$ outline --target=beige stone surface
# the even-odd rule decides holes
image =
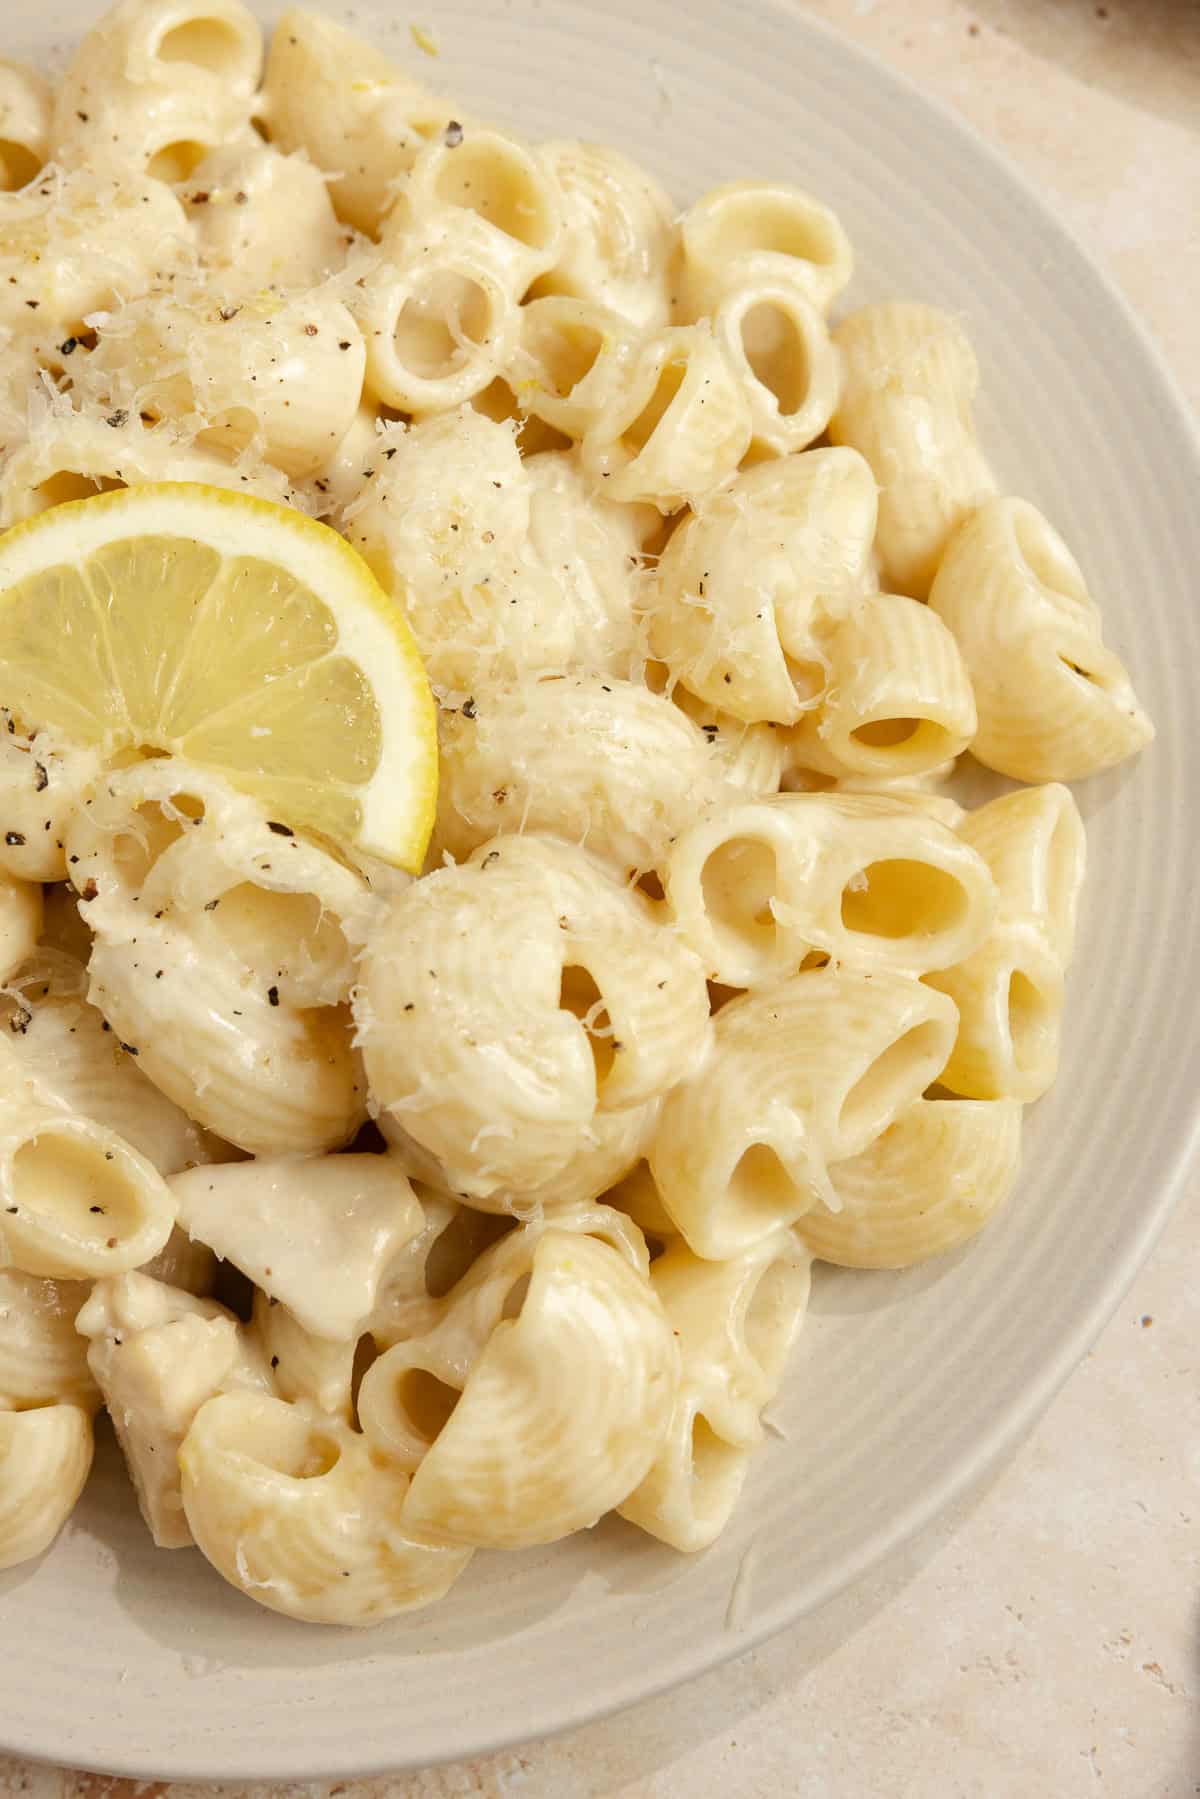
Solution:
[[[1020,1452],[983,1492],[817,1616],[757,1651],[661,1700],[567,1737],[487,1760],[389,1780],[255,1789],[260,1799],[449,1799],[462,1794],[533,1799],[1139,1799],[1193,1799],[1200,1786],[1200,1211],[1192,1193],[1100,1341]],[[1111,271],[1158,340],[1195,407],[1200,397],[1200,0],[812,0],[807,8],[908,74],[1005,149]],[[236,1789],[136,1784],[0,1760],[0,1799],[191,1799]]]

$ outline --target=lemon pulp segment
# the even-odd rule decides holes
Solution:
[[[432,697],[406,621],[353,549],[328,528],[266,501],[193,484],[148,485],[63,505],[16,527],[0,540],[0,702],[29,725],[50,726],[109,755],[130,747],[163,751],[209,765],[264,803],[273,817],[415,871],[429,839],[436,795],[436,733]]]

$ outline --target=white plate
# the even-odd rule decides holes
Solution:
[[[427,62],[409,40],[409,7],[357,0],[356,23],[467,105],[542,134],[587,134],[629,149],[685,200],[718,180],[754,174],[792,178],[836,206],[859,254],[853,301],[891,293],[939,302],[964,316],[984,368],[983,437],[1002,478],[1043,506],[1075,547],[1160,734],[1155,748],[1132,767],[1081,786],[1092,863],[1059,1083],[1029,1121],[1025,1174],[1015,1203],[967,1254],[903,1276],[825,1273],[777,1415],[788,1436],[763,1450],[734,1523],[712,1552],[686,1561],[616,1522],[549,1552],[480,1558],[441,1607],[365,1636],[289,1625],[226,1589],[195,1553],[158,1553],[145,1535],[111,1453],[67,1535],[42,1563],[0,1578],[0,1742],[10,1750],[132,1775],[231,1779],[361,1774],[472,1754],[576,1724],[696,1674],[800,1616],[883,1556],[1013,1446],[1094,1336],[1149,1248],[1197,1138],[1196,1068],[1200,1067],[1200,905],[1194,895],[1200,749],[1194,691],[1200,676],[1200,449],[1156,355],[1115,293],[1006,165],[906,84],[809,22],[773,5],[629,0],[448,0],[432,13],[441,59]],[[5,19],[5,54],[45,56],[66,46],[89,20],[93,0],[42,0]]]

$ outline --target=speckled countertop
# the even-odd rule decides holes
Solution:
[[[491,1759],[389,1780],[260,1788],[254,1799],[447,1799],[456,1794],[538,1799],[1114,1799],[1192,1799],[1200,1785],[1200,1205],[1181,1208],[1106,1332],[1014,1461],[982,1491],[823,1612],[756,1652],[666,1698],[570,1736]],[[1200,401],[1200,0],[807,0],[807,8],[916,79],[1010,154],[1106,265],[1155,333],[1193,406]],[[180,1799],[247,1791],[133,1783],[0,1760],[0,1799]]]

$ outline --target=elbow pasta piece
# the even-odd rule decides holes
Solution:
[[[269,1387],[266,1371],[234,1315],[215,1302],[170,1287],[139,1272],[121,1278],[99,1281],[78,1316],[77,1329],[88,1344],[88,1365],[104,1397],[147,1528],[158,1548],[186,1548],[193,1542],[183,1510],[178,1451],[200,1407],[217,1393],[241,1386]]]
[[[260,1393],[220,1394],[202,1406],[179,1452],[184,1505],[194,1539],[208,1560],[229,1583],[268,1609],[309,1622],[365,1626],[443,1598],[470,1558],[470,1551],[431,1544],[410,1529],[403,1514],[408,1481],[397,1471],[378,1468],[364,1439],[341,1421]]]
[[[362,880],[316,847],[265,822],[255,802],[233,792],[219,776],[184,762],[159,758],[109,776],[70,831],[71,871],[95,934],[89,963],[90,997],[157,1087],[204,1127],[253,1154],[316,1154],[349,1141],[365,1118],[365,1092],[344,1006],[351,980],[351,954],[342,926],[351,920],[365,893]]]
[[[526,1294],[516,1316],[497,1322],[467,1376],[465,1388],[421,1461],[405,1499],[406,1524],[438,1541],[467,1546],[513,1548],[546,1543],[594,1523],[638,1486],[653,1462],[669,1424],[678,1384],[679,1354],[661,1303],[647,1280],[607,1243],[551,1228],[536,1245]]]
[[[1072,950],[1078,895],[1082,884],[1086,848],[1082,823],[1069,789],[1055,786],[1006,794],[963,819],[958,833],[988,861],[997,887],[998,911],[993,929],[982,945],[963,962],[926,978],[950,996],[959,1009],[960,1021],[955,1049],[941,1078],[947,1088],[970,1098],[1034,1100],[1047,1090],[1057,1071],[1063,997],[1063,975]]]
[[[703,731],[669,701],[640,686],[608,676],[568,674],[490,688],[457,713],[442,713],[439,723],[440,777],[435,847],[461,860],[490,837],[509,832],[546,832],[578,844],[629,874],[660,867],[688,822],[718,803],[724,788],[724,771]],[[655,770],[655,785],[647,784],[647,769]]]
[[[534,293],[577,300],[608,309],[641,329],[656,329],[670,322],[668,270],[675,243],[675,208],[668,195],[640,167],[614,149],[573,139],[543,142],[539,152],[564,197],[564,232],[554,265],[535,285]]]
[[[362,336],[351,314],[329,287],[289,295],[263,290],[252,295],[220,298],[206,282],[188,291],[150,292],[109,322],[88,362],[82,391],[122,400],[122,409],[190,426],[200,447],[230,459],[251,450],[293,479],[312,474],[331,456],[355,420],[362,394],[366,355]]]
[[[58,1404],[21,1412],[0,1412],[0,1572],[35,1558],[47,1550],[72,1513],[90,1472],[94,1443],[91,1419],[87,1411],[70,1404]]]
[[[1018,1101],[920,1100],[907,1110],[862,1154],[837,1165],[830,1173],[840,1210],[816,1208],[797,1221],[795,1232],[817,1258],[841,1266],[859,1268],[903,1268],[958,1248],[977,1233],[1010,1195],[1020,1168],[1022,1106]]]
[[[0,465],[0,530],[66,501],[90,497],[97,492],[161,481],[197,481],[257,495],[280,504],[296,499],[283,471],[249,458],[233,464],[214,451],[198,448],[166,420],[149,429],[131,407],[121,407],[102,418],[78,412],[49,414]],[[72,751],[77,763],[86,752]]]
[[[24,187],[39,173],[48,156],[52,99],[50,86],[39,72],[22,64],[0,59],[0,191],[12,191]]]
[[[270,1369],[271,1380],[281,1399],[310,1405],[315,1411],[353,1423],[354,1368],[359,1339],[337,1341],[308,1332],[286,1306],[256,1290],[250,1332],[262,1360]]]
[[[664,884],[669,913],[684,940],[703,959],[708,979],[736,988],[756,988],[795,974],[814,950],[851,965],[916,975],[961,962],[985,939],[996,912],[995,890],[986,862],[949,828],[917,808],[870,795],[785,794],[729,808],[690,827],[672,848],[665,867]]]
[[[994,479],[979,449],[970,410],[978,385],[978,366],[966,334],[950,315],[925,305],[893,302],[863,308],[839,324],[832,337],[843,358],[841,393],[829,430],[835,443],[851,445],[866,457],[880,485],[878,547],[884,583],[916,598],[925,599],[950,533],[995,489]]]
[[[419,417],[446,412],[480,394],[501,372],[513,354],[519,336],[519,296],[502,240],[471,214],[424,222],[387,242],[384,255],[347,294],[366,346],[366,387],[373,400]]]
[[[0,872],[29,883],[65,881],[67,871],[64,842],[66,828],[99,773],[102,759],[94,749],[77,747],[52,732],[40,731],[32,738],[4,731],[5,715],[0,708]],[[6,477],[0,474],[0,491]],[[0,517],[0,528],[9,522]]]
[[[635,509],[613,504],[591,493],[575,456],[549,450],[532,457],[523,464],[529,492],[528,545],[534,559],[557,590],[558,605],[571,633],[569,667],[628,676],[641,664],[641,628],[636,609],[636,581],[640,572],[638,525]]]
[[[404,608],[431,682],[439,693],[469,696],[490,680],[510,679],[525,671],[557,670],[571,664],[578,632],[558,581],[547,571],[529,541],[534,485],[520,458],[511,429],[466,409],[381,436],[375,475],[347,516],[348,535]]]
[[[642,1233],[628,1217],[603,1205],[555,1212],[534,1223],[519,1226],[484,1251],[441,1300],[429,1300],[423,1317],[413,1319],[415,1329],[397,1340],[366,1370],[357,1402],[361,1427],[373,1449],[388,1460],[413,1472],[433,1442],[441,1421],[436,1410],[425,1403],[438,1387],[461,1394],[477,1359],[499,1323],[514,1312],[533,1269],[537,1248],[548,1229],[608,1243],[643,1279],[649,1272],[649,1259]]]
[[[250,98],[258,84],[263,58],[261,31],[251,12],[238,0],[116,0],[79,44],[64,78],[64,88],[77,81],[96,85],[125,80],[139,86],[165,81],[193,79],[242,98]]]
[[[1154,738],[1153,726],[1140,706],[1121,660],[1103,644],[1101,618],[1079,567],[1066,544],[1033,506],[1020,499],[998,498],[981,505],[950,538],[930,592],[930,605],[955,635],[974,686],[980,719],[971,752],[985,765],[1022,781],[1064,781],[1082,778],[1114,765],[1144,748]]]
[[[681,1370],[679,1389],[667,1437],[645,1480],[618,1509],[624,1518],[678,1549],[692,1553],[708,1546],[725,1526],[743,1486],[751,1448],[762,1439],[761,1413],[778,1392],[789,1350],[804,1317],[810,1288],[811,1258],[790,1233],[781,1231],[728,1262],[702,1262],[682,1243],[673,1244],[653,1266],[649,1276],[680,1346]]]
[[[56,170],[17,194],[0,193],[0,328],[12,333],[8,356],[22,343],[33,346],[43,367],[66,368],[65,357],[76,353],[84,318],[142,293],[153,275],[165,277],[188,257],[192,237],[183,209],[168,187],[156,180],[133,178],[104,164],[60,174]]]
[[[0,1071],[5,1089],[0,1097],[0,1260],[27,1274],[63,1280],[88,1279],[136,1268],[158,1252],[168,1240],[176,1218],[170,1194],[154,1166],[104,1125],[42,1102],[7,1043],[0,1043]]]
[[[411,165],[428,134],[442,130],[451,116],[445,102],[425,91],[372,46],[329,19],[301,9],[287,9],[272,34],[260,104],[274,144],[287,153],[302,150],[331,180],[330,193],[338,217],[364,233],[375,234],[394,199],[397,180]]]
[[[699,698],[748,723],[771,721],[792,724],[826,687],[828,656],[823,638],[834,621],[843,617],[871,580],[871,549],[877,510],[875,481],[861,456],[841,449],[818,449],[764,464],[745,472],[678,526],[659,560],[651,617],[652,646],[674,679]]]
[[[197,165],[182,196],[192,226],[200,259],[207,268],[235,274],[248,292],[261,285],[312,289],[343,265],[348,235],[337,219],[324,173],[303,155],[284,156],[272,146],[255,141],[248,144],[232,143],[213,150]]]
[[[952,998],[961,1019],[954,1050],[940,1078],[951,1093],[991,1101],[1011,1097],[1030,1103],[1048,1090],[1057,1072],[1064,993],[1064,969],[1040,928],[1026,921],[1000,919],[984,943],[964,963],[925,977],[928,984]]]
[[[956,1012],[949,999],[908,976],[831,966],[806,972],[725,1005],[715,1018],[715,1046],[706,1064],[666,1098],[648,1158],[665,1209],[695,1254],[714,1260],[733,1257],[799,1217],[821,1200],[836,1206],[828,1165],[861,1153],[941,1074],[953,1048]],[[764,1041],[772,1045],[769,1061],[761,1054]]]
[[[507,289],[520,301],[533,281],[555,264],[563,237],[563,199],[558,184],[539,151],[528,148],[513,135],[489,126],[470,125],[432,140],[420,149],[400,190],[400,196],[380,235],[385,254],[393,254],[394,244],[426,229],[453,234],[456,227],[478,228]]]
[[[526,302],[520,309],[519,341],[505,375],[521,408],[578,444],[595,422],[637,339],[627,319],[595,302],[552,294]]]
[[[800,281],[776,277],[749,278],[726,291],[713,317],[713,330],[739,380],[749,408],[753,447],[760,455],[783,456],[806,448],[827,429],[839,393],[839,363],[823,316]]]
[[[120,0],[82,40],[63,77],[54,108],[52,142],[55,160],[64,165],[90,164],[98,155],[166,182],[185,180],[205,152],[240,134],[249,136],[251,107],[262,62],[261,32],[250,11],[237,0]]]
[[[825,640],[829,669],[828,684],[816,707],[803,716],[787,736],[794,763],[834,776],[861,775],[884,781],[934,772],[971,745],[977,721],[974,693],[961,652],[952,634],[929,607],[897,594],[864,595],[829,631]]]
[[[44,1280],[9,1268],[0,1269],[0,1412],[25,1411],[65,1401],[88,1411],[99,1405],[99,1397],[87,1366],[86,1346],[74,1328],[76,1316],[90,1291],[86,1282]]]
[[[596,490],[612,501],[650,503],[666,514],[689,502],[695,502],[733,476],[751,440],[750,410],[725,350],[706,324],[667,326],[644,336],[617,369],[606,399],[581,441],[583,465]]]
[[[783,281],[797,285],[825,312],[850,280],[853,267],[851,245],[834,212],[797,188],[784,183],[736,181],[712,189],[684,215],[679,227],[683,259],[681,309],[688,318],[716,312],[730,290],[748,281]]]
[[[35,949],[41,932],[43,916],[43,899],[40,884],[15,876],[0,864],[0,982],[7,981]]]
[[[709,1039],[707,995],[699,962],[657,919],[649,901],[622,885],[583,850],[547,838],[513,837],[480,846],[461,867],[439,870],[401,896],[367,942],[356,1006],[360,1040],[373,1096],[391,1127],[440,1162],[449,1187],[481,1210],[511,1209],[506,1196],[553,1183],[579,1153],[581,1136],[599,1113],[637,1107],[666,1091],[696,1065]]]
[[[344,1341],[360,1334],[375,1306],[378,1289],[390,1259],[420,1230],[423,1222],[420,1206],[396,1158],[368,1153],[305,1159],[262,1160],[183,1171],[169,1182],[183,1229],[237,1267],[267,1295],[282,1302],[304,1329],[320,1337]]]
[[[1069,789],[1059,783],[1011,792],[961,816],[957,824],[959,837],[986,861],[996,886],[1002,920],[1032,919],[1040,926],[1065,968],[1070,962],[1074,946],[1079,902],[1085,874],[1086,836],[1078,807]]]
[[[100,1013],[86,1002],[87,976],[84,966],[59,952],[40,950],[15,981],[8,1025],[13,1063],[30,1083],[38,1099],[69,1114],[85,1117],[116,1133],[165,1177],[189,1166],[223,1160],[232,1154],[225,1145],[192,1122],[187,1113],[154,1086],[106,1025]]]

